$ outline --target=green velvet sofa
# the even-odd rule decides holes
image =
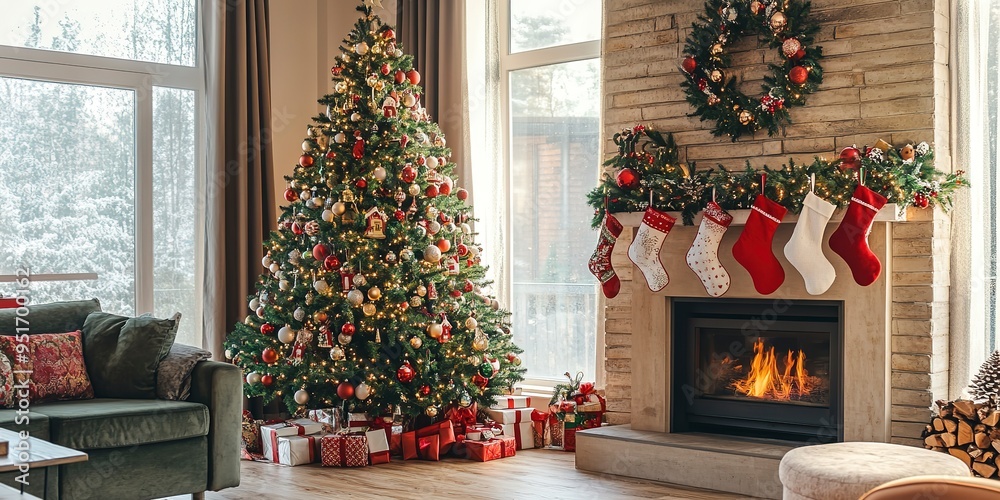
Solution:
[[[0,427],[15,431],[28,430],[31,436],[89,453],[89,461],[50,468],[47,475],[41,470],[32,471],[26,491],[40,497],[44,490],[43,477],[48,479],[48,498],[74,499],[146,499],[191,494],[198,499],[204,492],[237,486],[240,478],[239,447],[241,430],[242,382],[239,368],[227,363],[202,361],[194,367],[190,396],[185,402],[150,399],[93,399],[33,404],[30,409],[30,422],[24,425],[15,422],[15,410],[0,410]],[[100,303],[95,300],[43,304],[30,307],[28,333],[62,333],[81,329],[89,313],[100,311]],[[13,335],[15,331],[15,310],[0,310],[0,335]],[[15,473],[0,474],[0,482],[16,487]]]

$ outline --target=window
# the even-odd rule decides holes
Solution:
[[[600,32],[602,11],[601,0],[539,2],[508,0],[500,29],[500,73],[505,129],[505,157],[510,186],[509,193],[510,234],[509,251],[514,339],[525,351],[523,358],[529,383],[547,384],[562,378],[562,373],[582,371],[593,379],[596,369],[597,285],[586,265],[597,237],[588,229],[592,211],[586,202],[586,194],[597,184],[600,165]]]
[[[32,283],[31,296],[36,303],[97,297],[106,311],[128,315],[149,312],[162,318],[182,312],[178,342],[201,345],[201,324],[196,276],[198,266],[199,175],[202,171],[203,71],[198,51],[199,3],[194,0],[95,0],[53,3],[34,0],[9,4],[0,20],[0,156],[0,242],[0,275],[12,274],[23,265],[40,278]],[[0,282],[0,293],[12,291]]]

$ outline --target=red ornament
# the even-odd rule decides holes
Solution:
[[[395,83],[400,84],[402,84],[406,78],[406,73],[401,70],[397,70],[394,75],[394,79]]]
[[[806,52],[804,48],[800,48],[792,57],[793,58],[790,59],[797,60],[801,59],[806,56]]]
[[[391,40],[395,39],[396,35],[393,29],[389,28],[388,28],[384,30],[382,34],[383,38],[387,40]]]
[[[320,243],[313,246],[312,252],[313,258],[317,261],[322,261],[327,258],[330,254],[328,249],[325,244]]]
[[[469,249],[467,245],[463,244],[459,244],[458,246],[457,244],[457,251],[458,255],[463,257],[469,254]]]
[[[367,180],[363,178],[359,178],[355,183],[356,188],[363,190],[367,188],[368,184]]]
[[[359,138],[355,143],[353,147],[352,154],[355,159],[362,159],[364,156],[364,140]]]
[[[291,227],[292,232],[297,235],[302,235],[304,232],[304,226],[298,222],[294,222]]]
[[[263,362],[268,364],[276,362],[278,358],[278,354],[276,350],[270,347],[263,349],[261,354],[261,358]]]
[[[697,66],[696,60],[692,57],[686,57],[682,62],[682,69],[686,72],[690,74],[694,72]]]
[[[391,69],[388,63],[384,63],[381,67],[380,69],[382,74],[384,75],[388,75],[391,71]]]
[[[269,323],[265,323],[261,325],[260,330],[262,334],[266,335],[270,335],[274,332],[275,328],[272,324]]]
[[[474,285],[472,281],[470,280],[466,280],[465,285],[464,283],[463,291],[467,293],[471,293],[474,289]]]
[[[456,197],[460,200],[465,202],[468,198],[468,191],[463,188],[459,188],[456,193]]]
[[[398,209],[394,212],[394,216],[396,220],[401,222],[405,219],[406,215],[404,211]]]
[[[708,83],[706,79],[702,78],[700,79],[699,79],[697,83],[699,90],[704,92],[708,86]]]
[[[436,197],[439,193],[439,191],[436,185],[432,184],[429,184],[425,190],[425,194],[427,198],[432,198]]]
[[[417,175],[417,170],[410,164],[406,164],[402,170],[400,176],[403,181],[407,183],[412,183],[416,179]]]
[[[840,170],[858,170],[861,166],[861,151],[856,147],[852,146],[850,147],[845,147],[840,154]]]
[[[449,292],[450,296],[454,298],[458,298],[462,296],[462,291],[460,290],[454,289]]]
[[[337,388],[337,394],[339,398],[343,400],[347,400],[355,396],[355,390],[354,386],[350,383],[345,381],[339,384]]]
[[[442,253],[448,252],[451,248],[451,244],[449,240],[443,238],[436,241],[436,246],[440,249]]]
[[[335,76],[339,76],[342,72],[343,68],[339,66],[333,66],[331,69],[331,73]]]
[[[336,158],[336,152],[333,150],[329,150],[325,155],[328,160],[332,160]]]
[[[341,263],[336,255],[330,255],[324,259],[324,267],[328,270],[335,270],[340,268]]]
[[[314,164],[314,160],[312,156],[307,154],[304,154],[299,157],[298,163],[300,166],[306,168],[311,166]]]
[[[927,208],[929,205],[929,199],[922,193],[917,192],[914,196],[914,205],[920,208]]]
[[[488,379],[477,373],[472,377],[472,381],[474,385],[475,385],[481,389],[485,389],[489,383],[489,379]]]
[[[426,163],[426,157],[422,156],[419,156],[417,159],[417,164],[421,166],[424,166]]]
[[[397,371],[397,378],[400,382],[407,383],[412,382],[416,375],[415,371],[409,363],[410,362],[405,362]]]
[[[451,184],[445,182],[440,185],[439,190],[440,194],[446,196],[450,194],[452,189],[452,188]]]
[[[284,193],[284,198],[289,202],[294,202],[298,200],[298,195],[296,191],[290,188],[287,188]]]
[[[261,380],[262,386],[263,384],[266,388],[272,385],[274,381],[273,376],[268,374],[264,374],[266,375],[262,375]]]
[[[355,326],[351,323],[345,323],[341,328],[341,332],[342,334],[347,336],[351,336],[355,334],[356,330]]]
[[[412,69],[405,73],[409,81],[412,85],[417,85],[420,81],[420,74],[416,70]]]
[[[616,183],[620,188],[628,190],[638,188],[640,184],[638,174],[630,168],[626,167],[619,171],[616,177]]]
[[[422,396],[426,396],[430,395],[431,391],[431,387],[428,385],[424,385],[420,387],[419,392]]]
[[[789,72],[788,77],[790,82],[796,85],[802,85],[807,81],[808,77],[808,71],[805,67],[801,66],[794,66]]]

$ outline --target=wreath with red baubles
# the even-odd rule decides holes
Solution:
[[[690,104],[695,107],[694,115],[704,120],[717,122],[712,132],[717,136],[729,135],[734,142],[742,135],[765,129],[771,137],[783,126],[791,123],[788,107],[805,105],[807,95],[816,91],[823,78],[823,72],[819,62],[822,58],[822,47],[813,46],[814,36],[819,29],[818,23],[809,19],[811,2],[798,0],[711,0],[705,3],[706,13],[699,17],[686,41],[681,68],[686,78],[682,84]],[[779,53],[777,62],[769,64],[771,74],[764,77],[761,95],[749,96],[740,91],[738,82],[730,68],[731,58],[727,50],[745,36],[755,36]]]

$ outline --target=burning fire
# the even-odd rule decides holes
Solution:
[[[783,358],[782,369],[778,369],[778,358],[773,347],[766,349],[762,339],[758,339],[754,344],[754,356],[751,362],[750,368],[745,378],[733,381],[730,386],[743,395],[760,398],[782,401],[801,398],[809,395],[816,382],[814,377],[810,377],[805,367],[806,356],[802,350],[794,351],[789,350]]]

